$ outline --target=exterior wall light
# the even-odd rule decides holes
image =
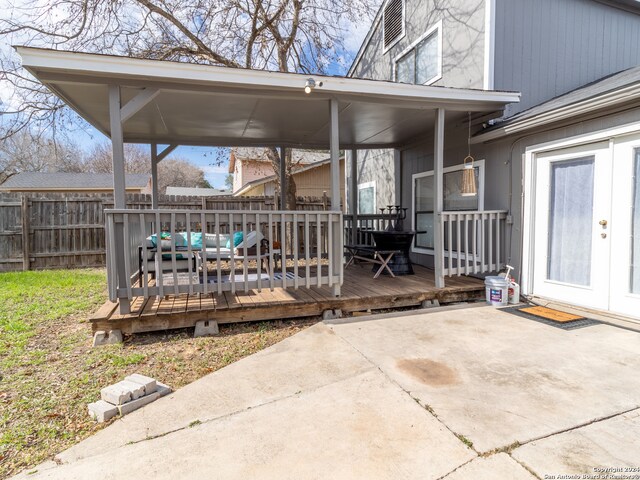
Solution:
[[[321,82],[320,82],[316,84],[316,82],[313,78],[309,78],[308,80],[307,78],[305,85],[304,90],[306,94],[310,94],[314,88],[318,87],[322,87],[323,83]]]

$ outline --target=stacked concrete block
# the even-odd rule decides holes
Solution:
[[[88,407],[90,416],[99,422],[105,422],[119,414],[124,415],[152,402],[161,397],[171,393],[171,388],[163,384],[158,382],[154,379],[140,374],[134,374],[128,376],[122,381],[104,388],[101,391],[101,400],[89,404]]]

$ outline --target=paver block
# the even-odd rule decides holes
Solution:
[[[101,330],[94,333],[93,342],[93,346],[100,346],[112,344],[118,344],[123,342],[123,338],[121,330],[113,330],[105,331]]]
[[[194,337],[199,337],[211,335],[215,335],[219,333],[219,329],[217,321],[213,320],[203,320],[197,322],[195,328]]]
[[[99,422],[105,422],[116,416],[118,413],[118,408],[115,406],[103,400],[99,400],[99,401],[88,404],[89,413],[91,417]]]
[[[329,320],[342,318],[342,310],[340,309],[330,309],[323,311],[323,312],[322,316],[323,320]]]
[[[121,415],[125,415],[134,411],[160,398],[160,394],[157,390],[156,392],[144,396],[121,405],[118,405],[117,408]]]
[[[172,391],[171,387],[168,386],[159,382],[156,382],[157,387],[157,391],[160,395],[160,397],[163,397],[171,393]]]
[[[148,395],[156,391],[157,387],[156,380],[150,377],[136,373],[125,377],[125,381],[128,381],[139,384],[144,386],[144,394]]]
[[[144,386],[136,383],[125,380],[101,389],[101,399],[114,405],[121,405],[132,400],[134,400],[144,396]]]

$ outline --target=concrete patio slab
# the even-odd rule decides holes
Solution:
[[[114,479],[129,478],[133,472],[144,472],[144,478],[271,479],[396,479],[401,478],[438,479],[476,456],[435,418],[376,370],[367,372],[317,389],[188,428],[160,437],[125,446],[113,451],[28,475],[29,479],[78,479],[95,478]]]
[[[280,343],[207,376],[130,415],[56,457],[59,464],[48,462],[16,478],[124,478],[132,474],[166,478],[274,478],[461,479],[508,478],[530,480],[532,473],[540,475],[591,473],[594,467],[638,466],[640,427],[640,334],[602,324],[570,332],[485,307],[390,315],[361,321],[319,324]]]
[[[565,475],[595,475],[602,473],[602,478],[606,478],[606,472],[609,468],[609,478],[614,478],[614,474],[640,477],[640,409],[544,439],[534,441],[515,450],[513,456],[527,466],[542,478]],[[632,470],[615,471],[626,467]]]
[[[59,455],[57,459],[67,462],[93,455],[127,444],[183,428],[195,421],[203,422],[250,408],[359,374],[374,367],[323,324],[318,324],[277,344],[215,372],[157,401],[118,420],[109,427]],[[161,380],[171,383],[169,378]]]
[[[464,465],[445,477],[444,480],[493,480],[497,479],[520,480],[535,480],[535,477],[513,459],[507,453],[500,453],[487,457],[479,457]]]
[[[522,443],[640,406],[640,337],[637,333],[605,325],[596,325],[577,330],[567,331],[502,312],[491,307],[481,307],[384,319],[375,321],[331,325],[332,329],[423,404],[429,407],[452,430],[470,440],[477,451],[484,452],[508,446],[516,442]]]

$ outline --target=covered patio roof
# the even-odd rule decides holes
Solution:
[[[339,148],[393,148],[408,143],[434,129],[434,110],[447,110],[447,121],[464,120],[468,112],[499,116],[506,104],[519,101],[520,93],[448,88],[339,77],[282,73],[230,68],[22,47],[16,47],[25,68],[97,129],[110,137],[109,85],[120,86],[123,109],[122,135],[124,142],[213,146],[262,146],[328,148],[330,143],[330,117],[329,100],[337,101],[339,114]],[[308,78],[313,78],[318,86],[309,94],[305,94],[304,87]],[[132,114],[127,116],[127,105]]]

